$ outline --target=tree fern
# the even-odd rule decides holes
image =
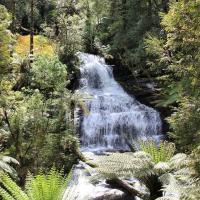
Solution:
[[[169,168],[171,172],[170,173],[166,173],[160,177],[161,182],[162,180],[163,186],[163,197],[161,198],[155,199],[158,200],[196,200],[200,199],[200,183],[199,179],[197,179],[193,178],[195,173],[195,170],[190,166],[192,161],[191,156],[187,156],[186,154],[181,153],[172,157],[168,163],[167,163]]]
[[[115,153],[105,156],[98,156],[96,163],[98,167],[96,168],[99,173],[103,175],[104,178],[113,180],[120,179],[129,179],[134,177],[134,178],[138,179],[141,183],[148,190],[142,195],[146,196],[150,194],[150,198],[154,198],[160,196],[160,189],[161,185],[158,176],[157,172],[154,168],[155,163],[153,162],[151,157],[150,154],[143,152],[139,151],[134,153],[130,152],[124,153]]]
[[[97,169],[99,172],[107,177],[112,178],[118,177],[129,178],[135,176],[133,177],[139,178],[153,173],[153,164],[149,155],[143,152],[137,152],[135,153],[115,153],[111,154],[108,156],[99,156],[99,158],[97,162],[98,167]]]
[[[99,156],[96,159],[95,158],[98,172],[103,175],[107,179],[114,179],[118,178],[123,179],[135,177],[150,190],[150,198],[154,199],[160,195],[161,196],[160,190],[163,185],[163,197],[158,200],[179,200],[182,194],[183,196],[182,200],[188,200],[184,195],[191,193],[191,198],[195,193],[197,184],[192,183],[192,186],[187,185],[189,179],[192,173],[188,166],[190,163],[190,157],[184,154],[178,154],[174,156],[169,160],[172,155],[172,153],[166,158],[162,157],[165,154],[163,149],[168,148],[165,142],[158,150],[154,143],[150,143],[152,144],[144,147],[151,153],[140,152],[132,153],[115,153],[107,155]],[[168,162],[158,162],[158,160],[166,160],[167,158]],[[188,192],[184,194],[184,191],[188,188]],[[174,150],[174,145],[169,147]],[[156,155],[151,157],[151,154]],[[190,192],[189,188],[192,188]]]
[[[165,162],[170,160],[171,159],[175,152],[175,145],[172,143],[165,141],[160,142],[159,146],[155,141],[142,141],[141,140],[140,145],[141,150],[145,152],[150,154],[152,158],[155,163],[161,162]]]

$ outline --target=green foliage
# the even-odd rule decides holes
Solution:
[[[46,175],[45,175],[42,173],[39,174],[35,177],[33,177],[29,176],[27,180],[26,187],[26,192],[30,199],[35,200],[41,200],[39,199],[48,200],[58,200],[62,199],[62,197],[63,193],[67,186],[68,182],[68,177],[67,179],[63,178],[61,173],[57,172],[55,169],[51,169],[51,171]]]
[[[74,1],[64,1],[66,2],[62,2],[58,7],[58,10],[56,18],[58,29],[59,27],[59,32],[57,36],[58,44],[58,48],[59,56],[60,60],[68,66],[71,73],[73,71],[77,62],[76,53],[81,50],[82,50],[83,42],[82,38],[84,29],[85,22],[84,5],[85,1],[76,2]]]
[[[177,154],[170,159],[166,162],[162,162],[155,163],[153,160],[151,155],[144,152],[137,152],[135,153],[115,153],[103,156],[98,156],[96,159],[97,171],[101,174],[108,179],[127,179],[135,177],[136,178],[149,189],[150,195],[149,199],[163,200],[167,199],[171,200],[184,199],[198,199],[199,193],[199,180],[194,178],[194,175],[196,172],[191,164],[193,164],[194,157],[188,156],[185,154]],[[161,184],[163,192],[162,194],[159,193],[159,184]],[[155,196],[156,192],[158,192],[157,194],[163,197]]]
[[[199,27],[196,23],[200,20],[199,9],[200,5],[199,1],[186,1],[182,0],[180,1],[172,1],[170,4],[170,8],[168,14],[162,14],[162,21],[161,23],[167,36],[159,37],[150,37],[146,40],[147,44],[147,52],[152,56],[149,62],[149,65],[154,67],[153,71],[158,74],[165,79],[164,86],[171,84],[175,85],[177,84],[181,85],[178,92],[184,96],[189,95],[195,96],[199,95],[199,66],[199,37],[200,39],[199,31],[200,33]],[[165,92],[168,94],[168,91]]]
[[[97,30],[97,36],[100,41],[102,45],[108,47],[107,53],[111,54],[115,59],[123,64],[123,66],[128,67],[134,75],[143,74],[147,72],[145,68],[146,64],[146,58],[145,45],[143,40],[148,32],[158,32],[160,28],[159,25],[159,17],[158,13],[162,10],[162,6],[160,1],[153,1],[141,0],[143,1],[125,0],[121,1],[117,0],[111,0],[113,1],[108,1],[106,6],[102,1],[103,8],[101,14],[102,17],[98,25]],[[95,9],[96,3],[94,5],[93,11]]]
[[[77,157],[77,152],[78,145],[76,140],[73,136],[73,130],[71,127],[71,123],[70,118],[66,120],[65,116],[68,108],[63,104],[66,98],[60,99],[51,99],[45,100],[44,96],[38,91],[36,91],[29,96],[25,96],[21,103],[9,117],[10,131],[11,136],[10,140],[11,144],[10,151],[12,155],[18,159],[23,166],[20,170],[24,171],[28,167],[32,172],[36,173],[40,169],[51,168],[54,163],[56,167],[60,168],[64,167],[66,171],[69,170],[72,164],[76,161]]]
[[[141,150],[151,155],[152,158],[155,163],[162,162],[166,162],[170,160],[173,156],[175,152],[175,145],[172,143],[166,142],[168,141],[163,141],[158,144],[154,141],[142,141],[141,140],[140,145]]]
[[[7,10],[4,6],[0,5],[0,22],[1,20],[0,27],[0,80],[1,82],[2,75],[6,73],[8,73],[8,65],[10,61],[10,55],[11,47],[10,49],[11,39],[11,34],[9,30],[8,31],[9,24],[10,26],[11,19],[10,15]]]
[[[199,177],[200,175],[200,146],[199,146],[195,149],[194,149],[191,155],[191,163],[190,167],[195,171],[194,174],[195,177]]]
[[[67,70],[66,72],[67,66],[63,64],[59,61],[58,57],[53,57],[51,58],[43,56],[39,56],[33,64],[31,70],[32,77],[31,84],[32,86],[40,89],[46,91],[56,91],[60,92],[64,91],[67,84]]]
[[[1,183],[4,187],[1,186],[0,189],[0,196],[5,200],[29,200],[29,199],[26,193],[22,191],[20,187],[7,175],[7,174],[4,173],[0,174],[0,181]]]
[[[5,5],[6,7],[13,16],[14,14],[14,20],[12,23],[12,29],[14,28],[13,32],[14,31],[16,31],[21,32],[26,34],[30,31],[27,30],[30,28],[30,3],[32,2],[25,0],[1,0],[1,4]],[[55,21],[55,17],[56,11],[57,1],[53,0],[40,0],[34,2],[34,27],[37,32],[38,32],[42,31],[42,27],[46,24],[53,24]]]
[[[200,126],[199,122],[200,116],[200,109],[199,98],[183,98],[180,104],[180,107],[176,109],[174,113],[168,119],[169,122],[171,126],[172,130],[170,133],[171,137],[175,140],[178,149],[182,151],[188,151],[190,152],[198,146],[200,142]]]
[[[41,173],[34,177],[29,175],[29,177],[27,178],[25,190],[24,192],[8,175],[4,173],[0,175],[1,178],[0,181],[2,185],[0,188],[0,196],[5,200],[42,200],[61,200],[65,189],[67,186],[70,176],[66,177],[68,178],[63,178],[62,173],[57,172],[55,169],[51,169],[51,171],[46,175],[42,173]]]
[[[23,182],[29,170],[34,174],[41,170],[50,169],[53,165],[58,169],[64,169],[65,171],[69,171],[74,163],[76,163],[79,156],[79,152],[78,149],[79,145],[74,133],[74,128],[71,110],[71,106],[73,99],[72,94],[66,89],[66,85],[69,83],[67,73],[67,66],[62,64],[57,57],[52,57],[48,59],[45,57],[38,57],[32,65],[30,72],[26,72],[25,78],[27,82],[26,88],[22,88],[21,91],[12,91],[14,81],[10,80],[5,77],[1,83],[3,92],[0,99],[1,107],[0,111],[1,113],[0,123],[1,133],[6,133],[7,143],[4,148],[4,151],[9,155],[16,158],[20,163],[21,167],[16,168],[22,181]]]
[[[200,19],[199,9],[200,7],[200,1],[189,1],[181,0],[179,1],[171,1],[169,5],[169,12],[161,15],[162,19],[161,24],[164,30],[162,35],[158,37],[154,36],[149,36],[146,40],[147,47],[146,50],[149,55],[149,59],[148,63],[150,68],[157,77],[158,82],[163,89],[161,91],[161,98],[163,99],[157,101],[158,105],[161,106],[178,105],[178,108],[175,108],[173,114],[168,119],[171,129],[169,134],[174,140],[179,151],[190,152],[190,153],[199,146],[200,139],[199,138],[199,130],[200,132],[199,121],[200,117],[199,112],[199,100],[200,72],[199,68],[200,60],[200,48],[199,50],[200,42],[200,30],[197,24]]]
[[[84,44],[84,48],[86,52],[90,53],[94,53],[95,51],[95,40],[96,34],[94,18],[93,19],[92,13],[89,2],[87,0],[86,4],[87,3],[86,15],[85,28],[83,38]]]

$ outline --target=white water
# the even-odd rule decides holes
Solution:
[[[128,149],[126,141],[133,139],[158,137],[161,132],[161,120],[158,112],[153,109],[141,104],[132,97],[127,94],[123,89],[115,80],[112,72],[112,68],[105,63],[104,59],[90,54],[80,53],[79,57],[82,62],[80,69],[81,71],[80,87],[79,89],[81,93],[90,95],[91,99],[86,101],[90,112],[84,116],[81,126],[81,133],[80,137],[83,150],[98,150],[102,149],[107,150],[113,150],[120,149],[124,150]]]
[[[127,94],[123,89],[115,80],[112,72],[112,68],[107,65],[106,64],[103,58],[96,56],[83,53],[79,53],[79,57],[82,62],[80,69],[81,71],[80,86],[79,91],[86,96],[85,101],[88,107],[89,113],[84,114],[82,122],[80,124],[80,137],[82,149],[87,159],[95,161],[98,157],[93,152],[101,150],[105,151],[108,150],[129,150],[126,140],[135,140],[141,138],[145,139],[150,138],[158,138],[161,131],[161,122],[159,114],[153,109],[141,104],[132,97]],[[115,195],[114,196],[113,200],[117,197],[123,200],[123,192],[109,187],[109,185],[105,183],[105,180],[99,180],[99,184],[92,184],[90,178],[94,176],[95,172],[87,164],[80,162],[75,168],[73,172],[73,178],[69,186],[64,195],[63,200],[107,200],[107,197],[101,197],[107,194]],[[142,186],[136,180],[135,184],[138,185],[138,189],[142,190]],[[78,120],[82,116],[77,116]],[[92,153],[87,153],[88,151]]]

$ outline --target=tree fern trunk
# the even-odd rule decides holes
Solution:
[[[161,188],[162,190],[162,185],[160,181],[159,180],[158,176],[154,175],[151,175],[151,176],[147,178],[144,182],[145,184],[148,188],[150,192],[150,198],[148,199],[153,200],[154,200],[158,198],[158,197],[162,197],[162,193]]]

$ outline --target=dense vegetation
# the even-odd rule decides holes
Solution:
[[[3,199],[60,199],[68,181],[61,176],[69,173],[72,167],[79,159],[83,159],[79,149],[79,143],[76,137],[73,119],[73,109],[75,104],[83,104],[79,95],[73,94],[74,84],[78,76],[78,60],[75,54],[80,51],[101,55],[111,62],[123,66],[123,70],[130,72],[135,79],[146,78],[156,85],[157,90],[155,106],[164,107],[171,110],[171,114],[166,119],[169,125],[168,137],[172,143],[162,142],[159,147],[151,141],[147,142],[141,142],[139,152],[123,154],[115,154],[103,157],[101,162],[95,164],[100,173],[109,180],[115,180],[119,185],[122,177],[138,177],[150,192],[149,196],[134,190],[134,194],[146,199],[188,199],[195,200],[199,199],[200,155],[200,28],[200,0],[82,0],[76,1],[68,0],[64,1],[50,0],[0,0],[0,159],[0,194]],[[36,186],[45,184],[44,191],[51,190],[56,192],[52,196],[42,197]],[[23,192],[16,184],[26,188]],[[159,191],[164,188],[164,193]]]

